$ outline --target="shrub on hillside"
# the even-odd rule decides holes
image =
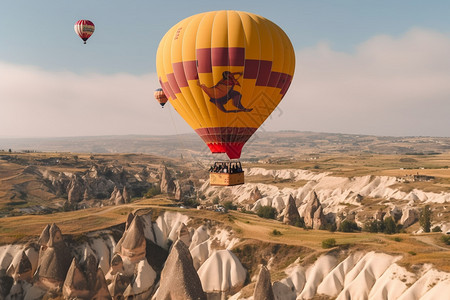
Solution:
[[[334,223],[327,223],[324,225],[320,225],[322,226],[318,229],[324,230],[327,230],[331,232],[335,232],[337,229],[336,223],[332,222]]]
[[[450,245],[450,236],[448,235],[442,235],[441,237],[442,243],[443,241],[446,245]]]
[[[275,219],[277,214],[277,213],[276,209],[270,206],[260,206],[257,211],[257,215],[260,217],[271,219]]]
[[[298,227],[305,228],[305,224],[304,219],[303,217],[299,217],[301,218],[297,219],[294,225],[294,226]]]
[[[279,236],[283,234],[279,231],[275,229],[270,233],[275,236]]]
[[[397,225],[393,217],[387,217],[384,221],[378,220],[371,220],[366,222],[363,227],[363,231],[374,233],[376,233],[380,232],[388,234],[392,234],[400,232],[401,226],[402,225]]]
[[[442,232],[442,230],[440,226],[435,226],[434,228],[433,226],[432,232]]]
[[[161,191],[159,186],[155,185],[148,189],[148,190],[145,195],[146,198],[150,198],[157,195],[161,194]]]
[[[328,238],[330,239],[326,239],[322,241],[322,248],[327,249],[332,248],[336,246],[336,240],[333,238]]]
[[[338,231],[345,232],[349,232],[358,231],[360,230],[355,221],[344,220],[339,226],[339,227]]]
[[[237,206],[232,203],[234,202],[230,201],[226,201],[222,203],[223,207],[227,210],[237,210]]]

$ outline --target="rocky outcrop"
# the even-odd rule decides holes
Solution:
[[[295,199],[290,194],[287,205],[283,213],[283,223],[290,225],[295,226],[299,225],[300,221],[300,217],[296,204]]]
[[[0,299],[5,299],[6,296],[11,293],[11,290],[13,286],[14,281],[13,280],[10,276],[8,276],[2,272],[0,272]],[[17,291],[13,293],[15,294],[19,294],[22,291]]]
[[[111,193],[109,200],[110,203],[115,205],[119,205],[127,203],[129,203],[131,198],[130,199],[130,195],[126,187],[124,187],[122,191],[115,186],[112,192]]]
[[[25,252],[26,251],[22,251],[21,254],[20,261],[16,264],[15,268],[13,262],[11,265],[8,269],[6,273],[10,276],[16,281],[20,280],[29,281],[32,279],[32,265],[28,257]]]
[[[109,274],[114,275],[118,274],[116,273],[121,273],[124,271],[123,262],[122,258],[121,257],[117,252],[113,257],[112,262],[111,260],[111,265],[110,269]]]
[[[125,204],[125,202],[121,192],[119,191],[118,190],[115,196],[114,204],[117,205]]]
[[[237,292],[244,286],[247,272],[235,254],[229,250],[218,250],[211,255],[201,266],[198,270],[198,274],[205,292],[212,296],[226,297],[226,296],[235,294]]]
[[[130,277],[126,276],[121,273],[118,273],[114,275],[112,280],[108,287],[109,292],[113,299],[124,299],[124,293],[131,281]]]
[[[320,229],[326,224],[326,220],[325,215],[324,215],[322,206],[320,205],[316,211],[314,212],[313,221],[313,226],[312,224],[313,229]]]
[[[406,208],[402,210],[402,216],[399,223],[403,225],[403,228],[406,228],[410,226],[416,222],[416,220],[417,222],[419,217],[419,213],[416,209],[409,207]]]
[[[386,213],[381,209],[380,209],[376,211],[373,217],[375,219],[373,220],[379,221],[383,221],[384,217]]]
[[[42,247],[46,248],[48,247],[48,243],[50,238],[50,224],[47,224],[41,233],[41,234],[38,240],[38,243],[41,247],[42,250]]]
[[[146,243],[143,224],[140,216],[135,215],[132,220],[130,224],[127,228],[122,237],[116,245],[115,252],[120,254],[122,258],[124,257],[128,258],[132,262],[136,262],[144,258],[146,253]]]
[[[186,245],[179,239],[173,246],[161,274],[160,286],[154,299],[159,300],[175,299],[198,300],[196,299],[206,300],[206,296],[202,288],[202,284],[200,280],[199,276],[193,266],[192,258]]]
[[[74,258],[68,271],[63,287],[63,296],[67,299],[112,299],[107,288],[105,277],[101,269],[97,269],[95,258],[90,254],[83,267],[79,265],[78,261]]]
[[[262,265],[256,282],[256,283],[253,295],[253,299],[256,300],[275,300],[274,294],[272,288],[271,278],[270,273],[266,267]]]
[[[179,201],[182,200],[182,189],[180,184],[178,180],[177,179],[174,183],[175,187],[175,192],[174,196],[175,200]]]
[[[187,226],[183,223],[182,223],[178,230],[178,239],[185,243],[186,246],[189,247],[191,243],[191,235]]]
[[[253,203],[262,198],[262,195],[260,191],[257,186],[251,191],[250,196],[250,198],[249,199],[251,203]]]
[[[212,251],[230,246],[234,239],[228,229],[209,232],[212,225],[208,222],[195,229],[187,227],[190,218],[179,213],[167,212],[161,213],[156,222],[152,220],[152,212],[140,216],[130,214],[125,225],[126,228],[117,246],[112,235],[105,236],[105,232],[89,233],[80,241],[68,237],[64,240],[60,229],[54,224],[45,227],[39,239],[40,247],[40,257],[32,244],[26,245],[0,246],[0,281],[3,280],[4,292],[0,298],[13,299],[63,299],[123,299],[151,299],[157,287],[161,286],[161,295],[165,294],[163,286],[171,299],[206,299],[199,276],[196,272],[187,245],[191,244],[191,236],[195,236],[195,242],[207,247],[206,256],[201,258],[201,263],[205,262]],[[168,251],[159,246],[159,239],[163,245],[167,241],[175,241],[171,248],[172,255],[177,257],[171,267]],[[235,278],[234,269],[238,264],[230,260],[221,260],[222,268],[231,268],[227,275]],[[24,281],[37,266],[37,270],[33,280]],[[3,276],[7,267],[9,275]],[[163,268],[168,275],[162,276]],[[226,285],[230,285],[230,280],[226,279]],[[60,249],[70,249],[65,253]],[[102,270],[107,270],[106,277]],[[62,268],[66,261],[68,266]],[[173,273],[178,279],[174,281]],[[31,262],[25,257],[31,257]],[[144,255],[136,255],[143,252]],[[173,289],[176,283],[177,289]]]
[[[69,204],[75,204],[82,201],[97,200],[107,199],[112,194],[114,195],[111,200],[110,204],[121,203],[128,203],[133,193],[133,189],[144,191],[151,187],[151,183],[146,180],[149,175],[141,178],[136,174],[129,174],[122,166],[106,165],[93,165],[90,169],[84,172],[71,173],[67,172],[57,172],[45,170],[40,172],[44,183],[47,187],[49,192],[53,193],[58,197],[67,197]],[[120,187],[120,198],[114,187]],[[141,180],[135,179],[137,175]],[[123,200],[118,199],[123,197]]]
[[[94,288],[93,291],[93,295],[92,299],[104,300],[108,300],[112,299],[108,289],[107,283],[105,279],[105,276],[101,268],[98,268],[97,270]]]
[[[388,210],[386,214],[384,215],[383,219],[385,219],[389,217],[392,217],[396,223],[397,222],[400,221],[401,218],[403,213],[401,209],[396,206],[392,207],[394,208]]]
[[[72,259],[70,252],[63,240],[61,231],[57,225],[53,223],[48,229],[48,240],[46,244],[44,243],[47,236],[47,226],[41,235],[40,241],[43,243],[40,250],[39,256],[38,267],[36,273],[39,285],[48,290],[59,290],[61,287],[64,281]]]
[[[160,187],[161,193],[173,194],[175,190],[175,185],[174,180],[170,174],[170,173],[166,166],[162,165],[160,168],[160,176],[161,180],[160,183]]]
[[[81,270],[76,259],[74,258],[67,273],[66,279],[65,279],[63,287],[63,296],[67,299],[71,299],[75,298],[80,299],[88,299],[91,292],[89,287],[88,282],[85,276]]]
[[[129,192],[127,187],[125,185],[122,192],[122,196],[125,203],[130,203],[131,200],[131,196]]]
[[[79,176],[75,175],[73,175],[69,184],[67,193],[68,195],[68,202],[72,204],[77,203],[83,200],[84,196],[84,192],[86,189],[84,185]]]
[[[312,191],[311,195],[310,193],[310,198],[307,202],[305,209],[303,211],[302,217],[304,218],[305,226],[311,228],[315,229],[319,229],[321,226],[325,224],[325,218],[323,213],[323,209],[317,195],[315,191]]]

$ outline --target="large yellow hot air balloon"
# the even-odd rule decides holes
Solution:
[[[239,158],[244,144],[273,111],[285,94],[292,80],[295,66],[295,54],[290,40],[280,27],[263,17],[250,13],[238,11],[214,11],[199,14],[186,18],[171,28],[162,39],[159,45],[156,58],[157,72],[162,89],[175,109],[205,142],[213,153],[226,153],[230,159]]]

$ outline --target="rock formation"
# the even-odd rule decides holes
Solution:
[[[130,203],[131,199],[131,196],[126,186],[125,185],[122,192],[122,196],[123,198],[125,203]]]
[[[96,264],[96,259],[90,254],[84,264],[84,268],[79,265],[78,261],[74,258],[66,276],[63,287],[63,296],[67,299],[112,299],[107,288],[105,277],[101,269],[97,269]]]
[[[89,188],[85,188],[85,190],[83,196],[83,201],[86,201],[90,199],[91,197],[91,195],[89,191]]]
[[[183,222],[182,224],[178,230],[178,239],[184,242],[187,247],[189,247],[191,242],[191,236],[188,228]]]
[[[177,179],[174,183],[175,187],[175,192],[174,196],[175,200],[179,201],[182,200],[182,189],[180,184],[178,180]]]
[[[415,223],[418,219],[419,217],[419,213],[416,209],[410,207],[404,208],[402,212],[402,216],[399,223],[403,225],[403,228],[406,228],[410,226]]]
[[[68,193],[67,191],[68,197],[68,202],[72,204],[80,202],[83,198],[85,189],[84,185],[80,178],[80,177],[75,174],[76,175],[73,175],[71,180],[68,186]]]
[[[120,205],[126,203],[122,193],[117,187],[116,185],[114,188],[114,189],[111,194],[109,199],[110,203],[116,205]]]
[[[105,276],[101,268],[98,268],[97,270],[93,296],[92,299],[103,300],[108,300],[112,299],[108,289],[107,283],[105,279]]]
[[[192,258],[188,249],[184,243],[179,239],[173,246],[161,274],[160,286],[155,298],[157,300],[165,300],[169,299],[176,300],[198,300],[196,299],[206,300],[206,296],[203,291],[201,282],[199,276],[193,266]]]
[[[247,272],[237,257],[229,250],[218,250],[211,255],[201,266],[198,270],[198,274],[200,278],[204,291],[209,294],[224,297],[228,295],[232,295],[239,291],[244,285]]]
[[[48,241],[46,244],[42,244],[39,256],[38,268],[36,273],[37,275],[39,285],[48,290],[59,290],[63,283],[72,260],[70,252],[63,240],[61,231],[57,225],[53,223],[48,229]],[[47,234],[46,227],[41,235],[40,241],[43,243],[45,241]]]
[[[323,214],[323,210],[321,204],[315,191],[311,192],[309,201],[307,203],[302,215],[304,218],[305,226],[308,227],[315,229],[319,229],[322,225],[325,225],[325,218]]]
[[[63,296],[67,299],[88,299],[90,295],[90,290],[85,276],[81,270],[76,259],[74,257],[69,269],[65,280],[63,286]]]
[[[129,276],[126,276],[120,273],[114,275],[111,284],[109,284],[108,288],[109,292],[113,299],[124,299],[123,295],[125,291],[130,283],[131,282]]]
[[[253,296],[253,300],[275,300],[274,293],[273,293],[271,280],[270,273],[266,267],[265,266],[261,266],[261,267],[255,287]]]
[[[257,186],[251,191],[250,195],[250,199],[248,199],[252,202],[250,203],[253,203],[262,198],[262,195],[260,191]]]
[[[396,206],[395,207],[387,211],[383,218],[385,219],[389,217],[391,217],[393,218],[395,222],[397,222],[402,218],[402,214],[403,214],[402,210]]]
[[[122,257],[126,257],[132,262],[136,262],[144,258],[146,253],[146,242],[144,232],[143,224],[140,216],[135,215],[129,226],[117,244],[115,250],[115,252],[120,254]]]
[[[161,180],[160,183],[160,187],[161,193],[164,193],[173,194],[175,190],[175,184],[173,179],[171,176],[169,171],[166,166],[162,165],[160,168],[160,176]]]
[[[115,203],[116,195],[119,190],[118,190],[117,186],[114,186],[114,188],[110,195],[109,201],[112,203]]]
[[[20,260],[16,266],[15,268],[13,264],[12,263],[9,269],[8,267],[7,274],[10,276],[16,281],[20,280],[29,281],[31,280],[33,274],[32,273],[32,265],[28,257],[25,252],[26,251],[22,251]]]
[[[380,209],[376,211],[373,218],[375,219],[373,220],[379,221],[383,221],[384,217],[386,213],[382,211],[384,210]]]
[[[294,226],[298,226],[300,222],[300,217],[296,204],[295,199],[291,196],[293,195],[289,195],[289,197],[287,205],[284,210],[283,215],[283,223]]]
[[[41,233],[41,234],[38,240],[38,243],[41,247],[41,251],[43,247],[44,249],[48,247],[48,243],[50,238],[50,224],[47,224],[46,226]]]
[[[320,205],[316,211],[314,212],[313,221],[313,229],[321,229],[326,223],[325,215],[323,213],[323,209],[321,205]]]

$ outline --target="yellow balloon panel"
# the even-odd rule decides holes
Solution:
[[[295,64],[295,53],[287,35],[275,24],[261,16],[239,11],[216,11],[196,15],[183,20],[169,30],[161,41],[157,53],[157,71],[161,86],[169,100],[184,119],[202,138],[213,152],[226,152],[230,158],[238,158],[244,144],[273,111],[284,96],[292,80]]]

